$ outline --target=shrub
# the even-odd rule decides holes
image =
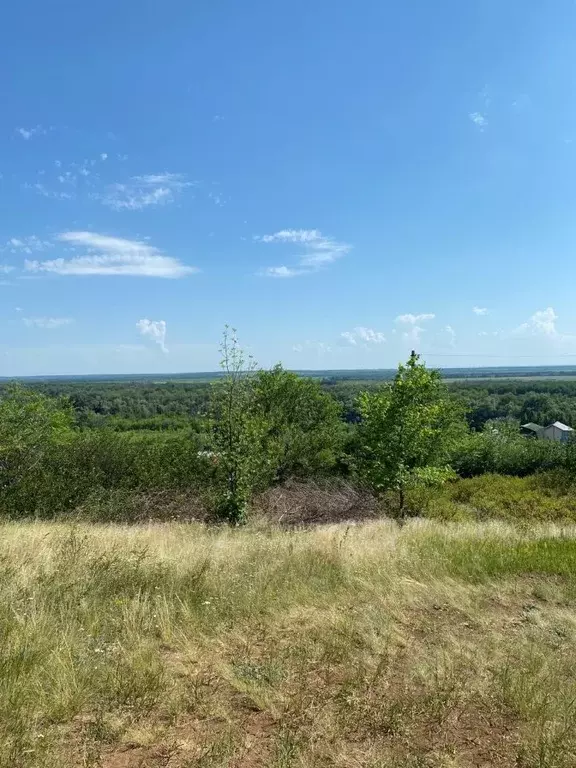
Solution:
[[[550,441],[526,438],[520,435],[502,434],[491,430],[480,433],[471,433],[464,436],[453,445],[450,457],[450,464],[461,477],[472,477],[486,473],[494,473],[519,476],[525,476],[537,472],[563,467],[566,459],[566,447],[561,444]]]
[[[576,522],[576,487],[565,471],[554,471],[526,477],[518,477],[487,474],[450,483],[441,489],[420,489],[409,492],[407,502],[412,513],[435,519],[457,521],[498,519],[529,524],[545,521]]]

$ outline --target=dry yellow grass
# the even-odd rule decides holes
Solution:
[[[42,524],[4,525],[0,541],[0,766],[100,766],[104,768],[201,768],[217,766],[455,768],[490,766],[526,768],[568,768],[576,765],[576,529],[542,526],[525,532],[502,524],[454,525],[414,522],[400,529],[390,522],[289,532],[254,527],[239,531],[173,524],[136,527]]]

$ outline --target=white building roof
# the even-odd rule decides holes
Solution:
[[[575,431],[571,427],[564,424],[558,421],[557,421],[550,425],[564,431]]]

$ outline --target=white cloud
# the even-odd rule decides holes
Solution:
[[[420,322],[424,322],[432,320],[435,318],[435,314],[427,313],[424,313],[416,315],[412,314],[408,314],[400,315],[396,317],[395,322],[410,325],[414,325]]]
[[[552,307],[549,307],[544,310],[540,310],[535,312],[528,321],[522,324],[512,331],[512,336],[533,335],[538,335],[552,338],[560,335],[556,329],[556,323],[558,316]]]
[[[371,344],[378,344],[385,343],[386,339],[383,333],[369,328],[359,326],[354,328],[353,331],[342,332],[340,335],[344,342],[353,346],[359,346],[357,345],[367,346]]]
[[[48,131],[40,125],[30,128],[23,128],[21,127],[16,129],[17,133],[25,140],[28,140],[35,136],[41,135],[45,135]]]
[[[289,278],[297,276],[302,274],[302,270],[290,268],[285,266],[281,266],[277,267],[269,267],[262,271],[260,274],[264,276],[278,278]]]
[[[29,318],[23,318],[23,322],[26,326],[50,330],[56,329],[71,324],[75,321],[71,318],[41,317],[31,317]]]
[[[488,309],[486,308],[474,306],[472,310],[475,315],[480,316],[484,316],[488,314]]]
[[[265,243],[279,242],[290,243],[309,243],[314,242],[322,237],[319,230],[299,230],[290,229],[286,230],[282,230],[274,234],[259,236],[255,236],[255,239]]]
[[[479,129],[482,133],[489,123],[485,115],[479,112],[473,112],[469,114],[469,118]]]
[[[160,346],[162,352],[167,353],[169,352],[165,344],[167,328],[165,320],[154,321],[147,319],[141,319],[135,324],[141,334]]]
[[[183,264],[175,258],[163,255],[158,249],[146,243],[89,232],[66,232],[58,235],[58,239],[75,247],[82,247],[88,250],[87,255],[77,256],[71,259],[59,258],[47,261],[25,261],[25,269],[32,272],[48,272],[64,275],[111,275],[179,278],[197,271],[197,269]]]
[[[100,154],[100,160],[102,161],[106,161],[108,158],[108,154],[104,152]]]
[[[141,210],[151,206],[168,204],[174,202],[176,196],[186,188],[192,186],[192,182],[186,181],[185,175],[174,173],[163,173],[159,174],[150,174],[132,177],[127,184],[114,184],[108,187],[107,192],[99,198],[103,204],[117,211],[126,210]]]
[[[52,243],[46,240],[42,240],[34,235],[25,237],[13,238],[9,239],[1,250],[7,250],[13,253],[20,253],[31,254],[34,252],[38,252],[43,251],[52,247]]]
[[[4,264],[0,264],[0,274],[7,274],[15,269],[13,266]]]
[[[443,330],[444,334],[448,337],[448,344],[450,347],[454,347],[456,342],[456,333],[451,325],[446,325]]]
[[[418,343],[421,338],[421,334],[427,330],[418,324],[426,322],[436,319],[433,313],[409,314],[400,315],[396,317],[395,322],[407,326],[407,330],[403,333],[403,337],[413,343]]]
[[[342,243],[323,235],[319,230],[285,229],[273,234],[254,236],[255,241],[270,244],[276,243],[287,244],[294,244],[302,247],[305,251],[298,256],[298,263],[302,269],[292,270],[286,267],[270,267],[263,273],[272,276],[279,276],[276,271],[281,270],[290,271],[290,275],[285,274],[284,276],[295,276],[315,271],[333,262],[350,251],[351,247],[347,243]]]

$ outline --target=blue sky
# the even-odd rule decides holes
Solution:
[[[468,365],[576,363],[576,66],[576,4],[571,0],[381,1],[294,0],[290,3],[164,0],[82,3],[32,1],[8,5],[2,12],[0,147],[0,375],[195,371],[216,369],[218,340],[225,322],[237,326],[241,339],[263,366],[279,361],[294,368],[391,367],[415,347],[434,365]]]

